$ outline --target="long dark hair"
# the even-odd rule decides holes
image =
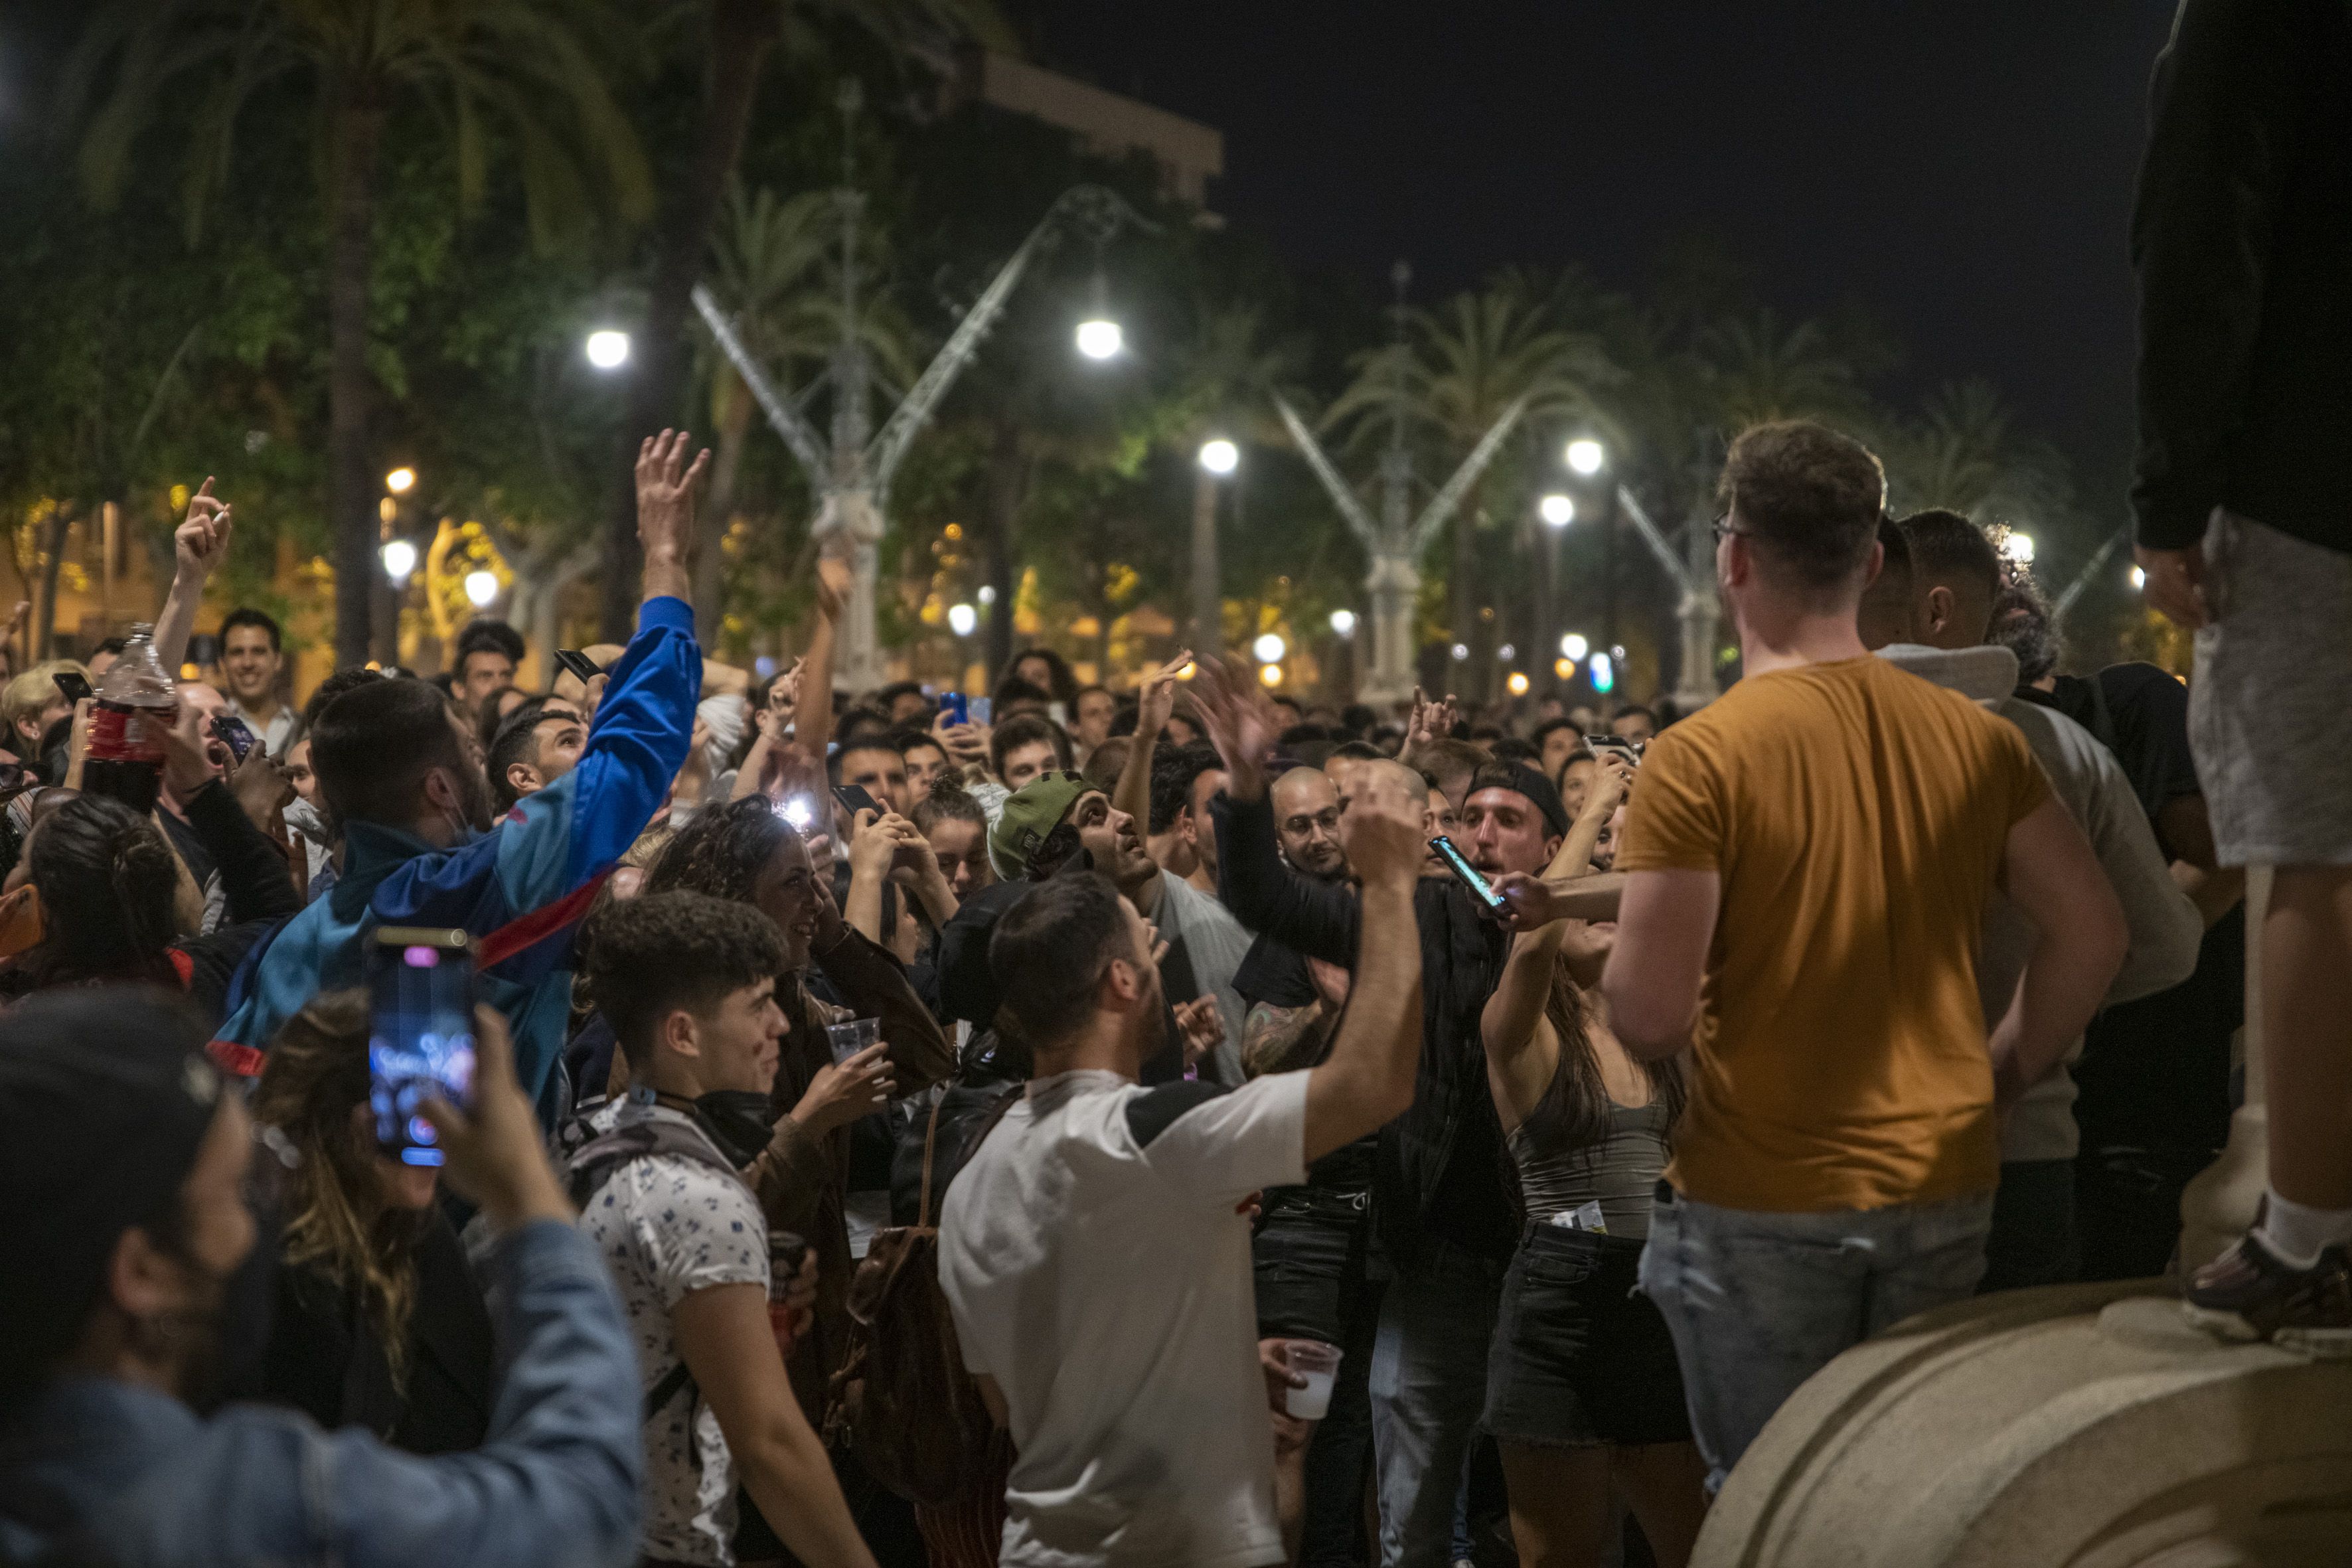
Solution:
[[[1614,1104],[1602,1076],[1586,1023],[1584,993],[1572,977],[1565,955],[1555,959],[1545,1012],[1559,1038],[1559,1052],[1550,1084],[1525,1121],[1535,1133],[1568,1150],[1578,1161],[1594,1161],[1609,1135]],[[1636,1058],[1655,1103],[1663,1107],[1669,1130],[1677,1122],[1688,1093],[1680,1055],[1647,1064]]]
[[[41,985],[95,980],[143,980],[178,988],[180,981],[165,952],[178,934],[173,913],[178,875],[175,858],[158,828],[129,806],[108,796],[82,794],[43,816],[31,840],[27,868],[44,912],[47,936],[29,960]]]

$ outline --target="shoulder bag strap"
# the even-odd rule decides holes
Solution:
[[[933,1166],[936,1136],[945,1098],[945,1086],[929,1111],[923,1147],[919,1208],[918,1228],[928,1228],[931,1199]]]

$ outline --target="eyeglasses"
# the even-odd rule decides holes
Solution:
[[[1752,537],[1752,531],[1736,529],[1729,526],[1727,521],[1732,512],[1727,509],[1713,520],[1712,528],[1715,538],[1718,545],[1728,537]]]

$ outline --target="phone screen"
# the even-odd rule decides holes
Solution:
[[[966,694],[959,691],[944,693],[940,699],[940,710],[944,724],[950,727],[969,722]]]
[[[883,808],[867,791],[861,786],[851,784],[835,786],[833,794],[843,807],[854,819],[856,813],[868,810],[880,813]]]
[[[572,673],[584,684],[602,672],[601,668],[582,651],[573,649],[557,649],[554,658],[560,666]]]
[[[986,697],[975,697],[969,700],[968,710],[971,722],[985,725],[992,722],[992,699]]]
[[[78,702],[93,697],[93,690],[87,679],[76,671],[61,671],[54,677],[55,684],[69,702]]]
[[[1504,900],[1471,864],[1448,837],[1441,835],[1429,839],[1429,845],[1454,874],[1491,909],[1501,909]]]
[[[211,720],[211,728],[214,734],[229,747],[236,759],[241,763],[254,747],[257,739],[252,730],[240,719],[231,715],[219,715]]]
[[[380,927],[367,961],[371,1004],[369,1054],[371,1100],[379,1146],[406,1164],[438,1165],[444,1162],[434,1130],[417,1110],[424,1100],[437,1095],[461,1110],[470,1109],[475,1062],[473,972],[469,936],[463,930]]]

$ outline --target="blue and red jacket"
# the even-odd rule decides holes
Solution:
[[[335,887],[256,945],[233,980],[214,1055],[230,1068],[257,1074],[267,1047],[283,1024],[320,992],[362,984],[364,939],[379,924],[461,927],[477,938],[481,996],[504,1015],[513,1033],[517,1074],[548,1122],[562,1112],[560,1078],[554,1071],[569,1026],[573,941],[579,922],[610,870],[658,809],[688,751],[702,672],[690,605],[673,596],[646,602],[636,634],[614,667],[576,767],[554,784],[521,800],[490,832],[456,847],[437,850],[401,830],[362,821],[345,825],[345,867]]]

